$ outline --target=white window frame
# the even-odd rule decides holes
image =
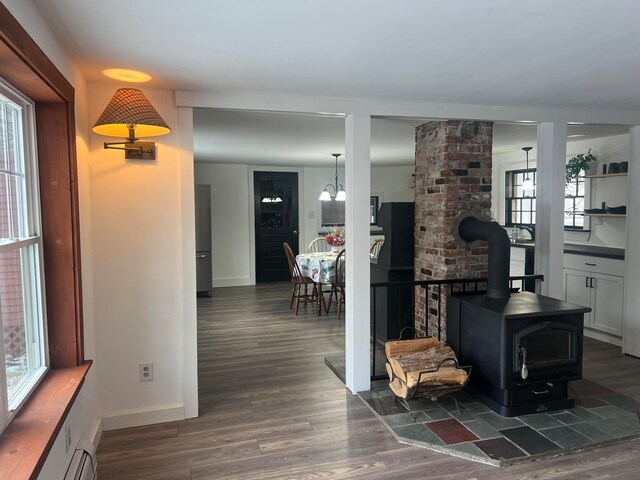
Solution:
[[[31,351],[38,356],[40,363],[22,382],[22,383],[9,399],[7,383],[4,346],[4,336],[0,317],[0,435],[16,415],[47,372],[49,365],[48,346],[46,320],[44,270],[38,170],[35,121],[35,104],[0,77],[0,96],[21,108],[22,164],[24,171],[26,191],[27,231],[25,236],[0,242],[0,253],[19,250],[29,247],[35,257],[32,261],[33,275],[26,277],[23,263],[24,316],[28,315],[35,320],[27,323],[25,333],[27,341],[27,352]],[[38,344],[32,341],[38,338]]]

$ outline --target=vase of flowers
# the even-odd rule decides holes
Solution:
[[[339,229],[336,227],[332,227],[325,238],[326,242],[330,245],[332,252],[337,253],[342,249],[343,249],[346,241],[344,231]]]

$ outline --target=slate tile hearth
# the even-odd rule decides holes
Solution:
[[[426,423],[426,426],[438,436],[444,443],[448,445],[479,440],[477,436],[455,419],[450,419],[446,420],[443,420]]]
[[[609,444],[640,438],[640,423],[633,399],[614,392],[585,379],[570,383],[570,395],[576,399],[576,408],[555,412],[535,414],[511,418],[501,417],[462,391],[455,394],[460,407],[459,413],[455,408],[456,403],[451,396],[435,402],[428,400],[411,401],[415,422],[401,404],[396,402],[385,381],[374,382],[371,390],[360,395],[362,399],[401,443],[422,447],[479,462],[501,466],[603,446]]]

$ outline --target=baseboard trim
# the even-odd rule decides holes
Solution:
[[[620,347],[622,346],[622,339],[606,333],[597,331],[586,327],[584,329],[584,336],[598,340]]]
[[[185,408],[183,404],[178,406],[168,407],[151,410],[146,410],[132,411],[102,416],[101,419],[102,430],[107,431],[154,424],[181,420],[185,419]]]
[[[97,418],[93,428],[90,433],[89,440],[94,446],[97,450],[103,431],[103,426],[101,418]]]
[[[221,278],[213,280],[213,288],[227,287],[242,286],[247,286],[252,285],[251,281],[249,277],[237,277],[235,278],[232,277],[228,278]]]

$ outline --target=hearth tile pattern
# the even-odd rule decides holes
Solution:
[[[395,398],[385,381],[374,382],[370,391],[359,394],[361,398],[401,443],[422,447],[466,459],[497,466],[504,466],[598,447],[640,438],[640,424],[634,400],[585,379],[570,383],[570,396],[576,399],[576,408],[554,412],[542,413],[510,418],[501,417],[464,392],[460,392],[435,402],[425,399],[410,400],[415,420]]]

